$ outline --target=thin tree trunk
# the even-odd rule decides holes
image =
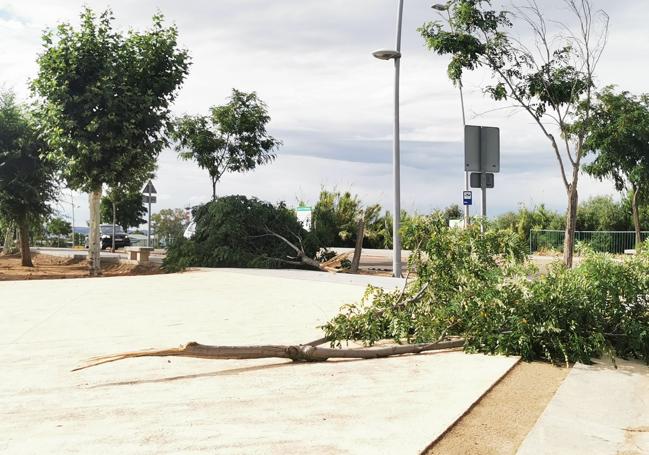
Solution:
[[[217,180],[213,178],[212,179],[212,201],[215,201],[216,199],[216,188]]]
[[[90,276],[101,276],[100,255],[100,244],[101,240],[100,233],[100,203],[102,191],[101,187],[89,193],[90,217],[89,248],[88,253],[88,263]]]
[[[21,265],[27,267],[33,267],[29,242],[29,222],[27,217],[25,217],[19,221],[20,241]]]
[[[10,222],[6,230],[5,236],[2,253],[4,255],[12,255],[15,251],[15,229],[14,224]]]
[[[112,209],[112,242],[111,251],[115,253],[115,241],[116,229],[115,225],[116,221],[116,204],[114,200],[114,195],[112,199],[111,197]]]
[[[325,348],[317,347],[312,344],[294,345],[234,346],[212,346],[191,342],[178,348],[130,352],[92,358],[84,365],[73,370],[76,371],[106,363],[137,357],[159,357],[176,356],[209,359],[248,359],[271,358],[286,358],[294,361],[313,362],[325,361],[331,358],[343,358],[372,359],[405,354],[416,354],[427,351],[457,348],[464,346],[464,339],[432,343],[410,344],[386,347],[372,348],[355,348],[347,349]]]
[[[641,233],[640,217],[639,215],[638,200],[639,188],[634,186],[633,190],[632,205],[633,219],[635,231],[635,244],[636,252],[640,247],[642,242]]]
[[[575,236],[578,201],[577,182],[575,178],[568,191],[568,205],[566,219],[564,246],[564,263],[570,269],[573,265],[573,260],[575,241]]]
[[[355,248],[351,266],[350,271],[352,273],[357,273],[359,268],[362,250],[362,246],[364,237],[364,232],[365,222],[362,213],[358,220],[357,227]]]

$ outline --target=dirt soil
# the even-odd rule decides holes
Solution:
[[[39,254],[33,254],[32,259],[34,268],[20,266],[20,256],[16,255],[8,256],[0,256],[0,281],[54,279],[77,278],[89,278],[86,259],[77,259]],[[102,263],[102,273],[104,277],[118,276],[145,275],[161,273],[159,267],[152,265],[147,266],[119,263]]]
[[[460,455],[515,454],[519,447],[542,413],[569,372],[569,368],[562,368],[539,362],[520,362],[498,383],[460,420],[425,452],[428,455]]]

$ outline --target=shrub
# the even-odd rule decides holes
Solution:
[[[624,262],[619,262],[606,255],[590,253],[577,268],[568,269],[560,263],[552,266],[546,275],[538,276],[530,265],[523,264],[524,248],[512,231],[492,231],[482,234],[474,228],[466,230],[444,229],[430,222],[417,228],[419,249],[413,254],[411,266],[420,274],[403,292],[387,292],[378,288],[369,287],[361,303],[344,306],[339,314],[322,328],[336,345],[346,340],[361,340],[370,345],[381,339],[391,338],[399,342],[433,342],[448,335],[464,336],[466,351],[494,354],[519,355],[526,360],[542,359],[554,362],[590,362],[592,358],[607,353],[625,358],[632,357],[649,360],[649,255],[646,251]]]

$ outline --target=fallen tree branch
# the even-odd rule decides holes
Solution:
[[[373,348],[352,348],[348,349],[324,348],[316,346],[327,341],[326,339],[320,339],[304,345],[270,345],[248,346],[217,346],[203,345],[196,342],[191,342],[177,348],[155,350],[135,351],[91,358],[86,364],[72,370],[77,371],[103,364],[136,357],[167,357],[172,356],[211,359],[240,359],[283,358],[305,362],[319,362],[335,358],[362,359],[371,359],[408,354],[416,354],[427,351],[448,349],[461,347],[465,344],[463,339],[431,343],[410,344]]]

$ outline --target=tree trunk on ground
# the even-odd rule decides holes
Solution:
[[[111,199],[112,207],[112,240],[111,251],[115,253],[115,240],[116,230],[115,226],[116,222],[116,204],[114,200],[115,199]]]
[[[365,222],[363,216],[361,215],[357,223],[356,241],[355,246],[354,253],[350,270],[351,273],[357,273],[359,268],[362,250],[362,246],[364,237],[364,232]]]
[[[633,188],[632,207],[633,218],[635,233],[635,246],[636,252],[640,247],[642,242],[641,233],[640,218],[639,214],[638,201],[637,202],[639,192],[639,188],[635,187]]]
[[[191,342],[178,348],[158,350],[137,351],[97,357],[88,360],[87,364],[73,370],[76,371],[102,364],[137,357],[160,357],[175,356],[210,359],[239,359],[284,358],[295,361],[312,362],[326,361],[331,358],[343,358],[372,359],[405,354],[416,354],[427,351],[448,349],[462,347],[465,341],[461,339],[431,343],[425,343],[373,348],[360,348],[342,349],[317,347],[317,343],[324,343],[327,339],[321,339],[311,343],[290,346],[282,345],[248,346],[212,346]]]
[[[15,229],[14,225],[10,222],[5,233],[5,237],[3,246],[2,255],[10,255],[14,253],[16,249],[15,242]]]
[[[573,260],[575,241],[575,235],[578,201],[577,182],[575,178],[568,191],[568,206],[567,210],[566,221],[563,256],[565,265],[570,268],[573,266]]]
[[[33,267],[29,242],[29,222],[26,217],[19,221],[20,252],[21,254],[21,265],[27,267]]]
[[[102,191],[101,187],[89,193],[90,217],[90,227],[89,238],[88,261],[90,276],[101,276],[100,255],[101,244],[100,223],[100,203]]]

